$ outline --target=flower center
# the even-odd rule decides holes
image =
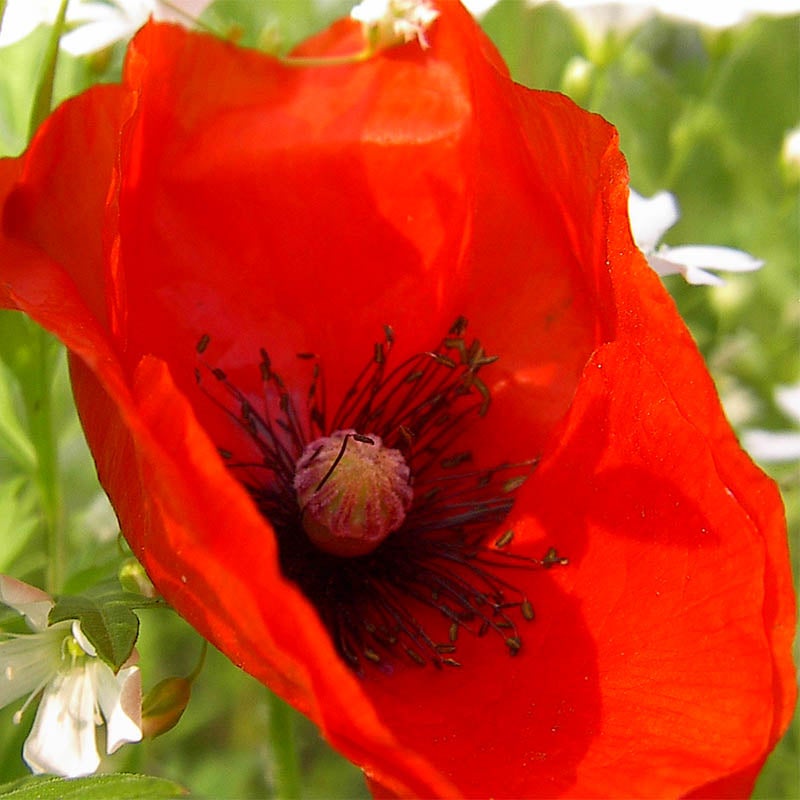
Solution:
[[[298,586],[317,611],[339,655],[359,676],[374,668],[383,673],[430,664],[439,669],[461,667],[456,655],[459,636],[487,637],[501,642],[513,657],[523,649],[520,627],[534,621],[534,609],[525,592],[528,573],[568,563],[551,547],[543,558],[510,551],[514,530],[499,531],[513,504],[515,493],[535,468],[536,459],[480,467],[468,446],[470,429],[487,414],[492,396],[480,373],[498,358],[487,354],[477,339],[466,340],[467,320],[459,316],[435,349],[416,353],[396,365],[390,364],[395,335],[387,325],[384,341],[375,343],[371,358],[333,409],[327,408],[324,373],[314,353],[297,353],[300,360],[312,362],[310,384],[303,403],[274,369],[267,351],[261,348],[258,369],[263,391],[248,396],[233,384],[224,371],[202,359],[212,338],[205,333],[198,341],[196,379],[204,394],[257,449],[257,457],[237,458],[237,447],[220,447],[220,454],[248,491],[276,535],[281,573]]]
[[[387,536],[400,528],[413,499],[409,467],[400,451],[383,445],[382,438],[374,434],[365,437],[353,430],[338,430],[330,436],[322,437],[307,445],[297,463],[293,483],[301,513],[302,526],[312,542],[325,552],[340,556],[362,556],[374,550]]]

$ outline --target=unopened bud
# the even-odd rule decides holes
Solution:
[[[178,723],[188,704],[190,698],[192,681],[185,677],[171,677],[163,680],[150,689],[142,700],[142,733],[144,738],[154,738],[170,730]]]
[[[158,597],[158,593],[150,580],[141,564],[135,559],[131,558],[126,561],[120,568],[118,578],[123,589],[130,592],[142,595],[151,599]]]

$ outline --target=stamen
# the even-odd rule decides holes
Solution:
[[[389,326],[330,418],[326,409],[324,373],[316,355],[299,352],[298,359],[311,364],[311,378],[304,406],[298,405],[262,348],[258,368],[263,391],[259,406],[231,383],[224,371],[203,361],[213,340],[205,333],[198,341],[196,378],[201,390],[255,446],[260,458],[237,459],[231,442],[217,443],[228,467],[235,472],[275,531],[282,573],[297,584],[317,610],[343,660],[360,675],[367,667],[387,674],[402,666],[462,667],[461,661],[453,656],[463,635],[496,639],[514,657],[524,649],[518,626],[535,621],[534,607],[524,592],[500,575],[519,570],[547,569],[568,563],[551,547],[541,560],[512,552],[514,530],[497,531],[513,506],[515,494],[536,466],[536,459],[463,471],[474,457],[470,448],[458,447],[460,436],[490,410],[490,392],[478,373],[495,361],[476,339],[466,342],[467,319],[459,317],[436,349],[411,356],[395,366],[391,365],[395,337]]]

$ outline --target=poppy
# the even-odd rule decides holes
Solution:
[[[334,747],[363,768],[378,796],[746,795],[768,751],[785,730],[794,704],[791,646],[794,608],[781,503],[776,489],[739,448],[696,347],[665,291],[630,238],[627,169],[612,126],[560,96],[514,85],[497,51],[458,3],[441,0],[424,49],[414,40],[349,64],[335,58],[361,50],[361,30],[347,19],[300,46],[294,65],[169,25],[148,23],[129,48],[122,85],[95,87],[55,111],[22,157],[0,162],[4,233],[0,263],[1,302],[27,313],[68,345],[75,399],[99,473],[130,544],[164,597],[223,652],[316,722]],[[311,444],[328,458],[310,493],[345,474],[335,462],[370,446],[396,450],[408,470],[412,499],[394,482],[403,465],[386,468],[398,517],[385,532],[365,523],[353,539],[380,539],[355,554],[311,538],[291,472]],[[346,532],[368,512],[346,479],[336,484]],[[321,509],[322,538],[339,535],[334,512]]]

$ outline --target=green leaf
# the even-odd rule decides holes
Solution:
[[[35,450],[24,428],[17,405],[15,401],[14,380],[12,373],[0,359],[0,449],[15,461],[20,470],[30,475],[34,473],[36,457]]]
[[[783,134],[799,122],[797,118],[800,94],[800,49],[798,45],[798,32],[800,17],[757,18],[749,24],[731,32],[731,49],[717,73],[708,97],[718,105],[725,108],[738,138],[747,149],[749,163],[758,171],[761,162],[772,158],[781,145]]]
[[[576,55],[585,56],[585,49],[580,29],[569,12],[557,4],[549,3],[532,7],[518,0],[501,0],[482,19],[482,27],[499,46],[514,79],[527,86],[538,89],[559,90],[566,65]]]
[[[35,513],[35,494],[27,490],[30,484],[23,478],[17,477],[0,484],[0,572],[8,572],[11,564],[21,551],[36,528],[37,520]]]
[[[161,778],[135,774],[114,774],[75,779],[66,779],[49,776],[31,777],[0,785],[0,797],[16,800],[106,800],[112,797],[116,800],[162,800],[166,798],[185,797],[189,792],[177,783]]]
[[[0,358],[19,383],[20,389],[27,405],[38,401],[43,380],[49,388],[62,349],[60,344],[52,335],[41,342],[37,335],[41,328],[24,315],[16,311],[1,311],[0,316]]]
[[[648,193],[651,187],[663,188],[670,149],[670,133],[674,121],[680,118],[688,101],[681,92],[673,76],[656,67],[652,54],[631,43],[622,50],[618,58],[596,72],[590,108],[612,122],[619,130],[621,147],[629,161],[633,183],[641,191]]]
[[[61,621],[79,619],[82,632],[97,651],[97,655],[116,672],[130,656],[138,636],[139,620],[132,609],[155,605],[160,605],[160,601],[152,601],[139,595],[101,587],[90,596],[66,596],[59,598],[49,615],[49,623],[54,624]]]
[[[3,48],[0,60],[0,156],[17,155],[26,147],[32,100],[31,86],[37,82],[41,60],[41,52],[46,43],[47,33],[46,28],[40,27],[23,40]]]

